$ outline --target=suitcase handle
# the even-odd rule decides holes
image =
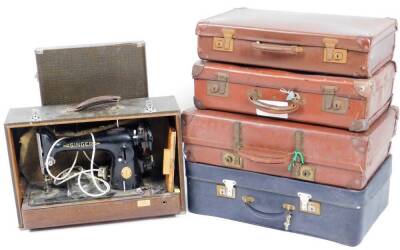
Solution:
[[[112,104],[116,105],[120,100],[122,98],[119,96],[98,96],[86,100],[80,103],[73,108],[72,111],[78,112],[90,109],[95,107],[104,106]]]
[[[294,112],[298,110],[300,105],[297,101],[293,100],[288,100],[288,106],[279,106],[265,103],[260,101],[258,96],[257,95],[253,93],[254,94],[249,94],[248,98],[250,102],[256,106],[257,108],[264,109],[266,112],[276,114],[288,114]]]
[[[272,212],[268,212],[262,211],[256,208],[252,205],[255,201],[255,199],[253,196],[245,195],[243,197],[242,195],[242,200],[246,207],[247,208],[255,215],[264,219],[275,219],[282,218],[282,220],[284,220],[285,210],[282,206],[279,211]]]
[[[250,153],[250,150],[244,150],[242,149],[238,151],[238,155],[241,157],[257,163],[270,164],[288,164],[290,160],[290,154],[281,153],[275,154],[277,153],[267,153],[264,151],[262,152],[262,156],[252,153]],[[253,149],[252,152],[254,151]]]
[[[261,50],[267,52],[273,53],[277,53],[291,55],[296,55],[304,52],[304,51],[303,47],[298,46],[294,45],[282,45],[267,43],[262,43],[258,41],[252,43],[253,48]]]

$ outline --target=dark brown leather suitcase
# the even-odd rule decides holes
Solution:
[[[290,177],[303,180],[353,189],[362,189],[373,175],[389,153],[392,138],[395,132],[398,110],[394,107],[390,107],[366,132],[360,133],[350,132],[345,130],[266,118],[208,110],[191,110],[183,112],[182,123],[186,159],[193,162],[246,170],[279,176]]]
[[[258,10],[243,8],[238,8],[219,15],[202,20],[198,23],[196,31],[198,38],[198,54],[201,59],[262,66],[295,70],[352,76],[357,77],[370,77],[382,66],[392,58],[394,49],[395,33],[397,26],[396,20],[388,18],[374,18],[300,13],[273,11]]]
[[[145,44],[143,41],[132,42],[86,45],[72,46],[49,48],[39,48],[35,50],[37,67],[37,76],[40,86],[41,100],[43,105],[53,105],[74,103],[78,103],[93,97],[108,95],[115,95],[124,98],[139,98],[148,96],[147,73],[146,67]]]
[[[195,84],[195,92],[194,103],[198,109],[210,109],[251,114],[262,116],[273,117],[301,122],[312,123],[349,129],[351,131],[365,131],[389,106],[391,100],[395,71],[395,64],[391,61],[384,66],[369,79],[358,79],[347,77],[329,76],[313,74],[306,74],[263,68],[249,67],[205,61],[200,61],[193,66],[193,76]]]

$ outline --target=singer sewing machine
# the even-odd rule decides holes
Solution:
[[[47,128],[40,129],[37,133],[37,137],[41,170],[44,176],[45,187],[47,188],[59,178],[50,173],[50,168],[56,164],[55,156],[66,151],[82,151],[87,157],[87,152],[92,151],[93,155],[98,150],[102,150],[110,153],[112,159],[111,166],[96,169],[97,177],[111,183],[111,188],[119,190],[128,190],[136,188],[142,183],[142,175],[146,170],[151,170],[154,165],[152,150],[153,137],[149,128],[141,122],[136,129],[129,129],[121,127],[77,137],[65,137],[57,139]]]

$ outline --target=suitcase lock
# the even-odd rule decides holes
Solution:
[[[225,51],[229,52],[233,51],[233,36],[235,32],[233,29],[222,29],[223,37],[214,37],[213,40],[213,49],[219,51]]]
[[[321,205],[319,202],[311,201],[310,200],[312,197],[312,195],[307,193],[298,192],[298,194],[297,194],[300,199],[300,203],[299,210],[302,212],[311,214],[316,215],[320,215],[321,211]]]
[[[339,40],[330,38],[324,38],[323,41],[324,47],[325,45],[324,52],[324,56],[323,60],[324,62],[333,63],[337,63],[342,64],[347,63],[347,50],[343,49],[339,49],[335,48]]]
[[[349,104],[347,103],[349,102],[348,98],[341,97],[335,96],[337,90],[337,86],[322,86],[323,101],[322,106],[322,110],[326,112],[328,112],[340,114],[344,114],[347,112]]]
[[[216,189],[218,198],[219,197],[223,197],[226,198],[235,199],[236,195],[236,190],[235,186],[237,181],[225,179],[221,182],[223,182],[223,185],[217,185]]]

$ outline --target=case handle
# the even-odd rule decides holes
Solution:
[[[238,151],[238,155],[241,157],[257,163],[268,164],[282,164],[286,166],[289,163],[290,159],[290,154],[280,153],[270,153],[266,152],[263,150],[262,154],[258,155],[250,152],[254,152],[254,150],[248,150],[242,149]]]
[[[109,105],[113,104],[115,105],[120,101],[121,97],[119,96],[98,96],[86,100],[80,103],[74,107],[72,111],[78,112],[86,110],[93,108],[97,106]]]
[[[295,94],[299,97],[291,100],[287,100],[288,104],[288,106],[279,106],[262,102],[260,101],[258,96],[257,93],[250,93],[248,97],[249,101],[253,104],[258,108],[262,109],[269,113],[278,114],[287,114],[292,113],[298,110],[300,106],[299,103],[298,99],[300,98],[299,94]]]
[[[275,53],[291,55],[295,55],[303,53],[304,51],[303,47],[298,46],[294,45],[283,45],[267,43],[262,43],[258,41],[252,43],[253,48],[261,50],[267,52],[271,53]]]
[[[288,231],[291,224],[292,214],[295,209],[295,206],[291,204],[287,203],[282,204],[282,205],[279,211],[271,212],[262,211],[256,208],[252,205],[255,201],[255,197],[248,195],[244,195],[243,197],[242,195],[242,200],[245,205],[245,207],[249,209],[254,215],[260,218],[270,220],[278,219],[282,219],[283,223],[282,223],[285,230]]]

